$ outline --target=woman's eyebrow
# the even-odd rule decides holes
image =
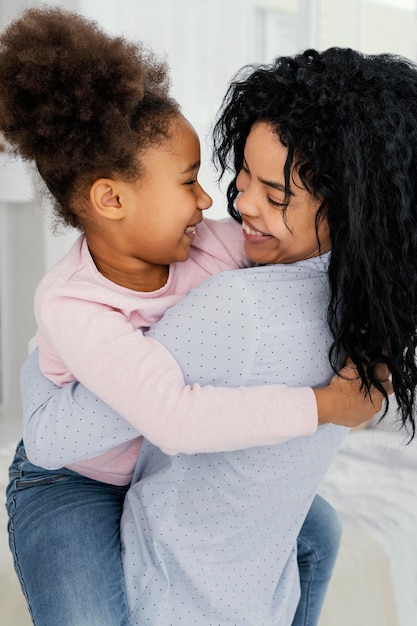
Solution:
[[[272,188],[285,194],[287,194],[287,191],[284,184],[274,181],[270,181],[261,177],[257,177],[258,181],[263,184]],[[243,163],[242,163],[245,168],[249,170],[249,169],[245,156],[243,156]],[[289,196],[293,196],[293,193],[290,189],[288,193]]]
[[[287,191],[284,185],[278,182],[266,180],[261,177],[258,177],[259,182],[276,190],[279,191],[284,192],[282,193],[287,194]],[[288,193],[292,197],[293,193],[290,189]]]

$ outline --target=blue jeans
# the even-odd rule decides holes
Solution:
[[[124,500],[128,487],[117,487],[94,481],[65,469],[51,471],[36,467],[27,460],[22,441],[10,468],[10,480],[7,490],[7,500],[9,540],[16,571],[35,626],[129,626],[129,620],[125,597],[121,559],[119,526]],[[316,496],[298,538],[298,560],[300,572],[301,598],[292,626],[316,626],[326,590],[337,554],[340,540],[340,524],[334,510],[325,500]]]
[[[300,577],[301,595],[292,626],[317,626],[325,596],[339,549],[342,531],[342,525],[332,506],[320,496],[316,495],[299,534],[297,544],[297,559]]]
[[[129,622],[124,589],[120,545],[119,525],[127,487],[117,487],[87,479],[67,469],[52,471],[36,467],[27,460],[23,444],[20,442],[10,469],[10,480],[7,490],[7,507],[9,518],[9,541],[17,574],[35,626],[128,626]]]

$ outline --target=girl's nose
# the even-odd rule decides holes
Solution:
[[[197,203],[197,208],[200,210],[205,210],[209,209],[212,205],[213,201],[211,197],[200,185],[200,192],[198,196]]]

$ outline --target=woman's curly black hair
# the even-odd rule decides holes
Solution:
[[[305,187],[322,201],[317,218],[327,216],[332,244],[329,269],[331,297],[328,309],[328,320],[334,339],[329,357],[335,370],[343,355],[348,355],[357,366],[366,392],[373,386],[383,391],[376,375],[377,363],[387,363],[392,374],[392,380],[401,420],[412,438],[415,434],[417,313],[417,68],[411,61],[394,55],[365,55],[350,49],[332,48],[322,52],[310,50],[292,57],[280,57],[271,64],[246,66],[235,77],[226,94],[214,127],[214,160],[222,176],[229,170],[234,177],[227,190],[229,214],[240,220],[234,204],[237,196],[236,178],[242,166],[246,139],[253,124],[258,121],[268,123],[289,151],[284,173],[288,192],[291,169],[295,166]]]
[[[67,224],[82,228],[80,201],[96,178],[117,175],[130,181],[140,175],[141,167],[137,154],[167,137],[170,118],[179,114],[179,106],[169,95],[170,82],[166,63],[160,61],[141,45],[131,43],[120,37],[112,37],[100,30],[96,24],[77,14],[56,8],[28,9],[0,35],[0,129],[12,148],[26,160],[34,161],[54,200],[56,215]]]

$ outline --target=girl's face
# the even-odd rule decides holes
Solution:
[[[246,255],[253,261],[259,264],[291,263],[310,258],[330,250],[331,245],[327,221],[322,219],[319,226],[320,251],[316,233],[315,222],[316,213],[320,205],[320,200],[313,196],[303,187],[297,172],[293,170],[290,177],[290,195],[289,202],[284,216],[285,191],[284,166],[288,151],[281,143],[269,124],[262,122],[258,122],[253,125],[246,141],[243,166],[238,175],[236,183],[239,194],[236,205],[242,217],[242,225],[245,241],[244,246]]]
[[[180,116],[170,122],[170,135],[168,140],[146,151],[140,158],[144,172],[136,182],[126,184],[130,210],[125,222],[126,247],[130,254],[152,264],[166,265],[176,261],[184,261],[188,259],[196,225],[203,220],[202,211],[209,208],[213,202],[210,197],[199,184],[197,177],[200,165],[200,144],[197,134],[189,122]]]
[[[174,262],[183,262],[189,258],[191,244],[195,236],[195,226],[203,220],[202,211],[211,207],[212,200],[199,184],[197,177],[200,165],[200,143],[195,130],[185,118],[178,116],[170,122],[168,138],[140,154],[141,174],[136,181],[130,182],[119,179],[98,179],[91,187],[90,196],[94,201],[96,212],[85,230],[90,251],[99,271],[111,281],[137,291],[153,291],[165,285],[169,265]]]
[[[117,222],[106,220],[106,232],[89,233],[89,247],[98,268],[108,279],[128,287],[143,291],[149,291],[160,287],[158,276],[172,263],[186,261],[189,257],[191,244],[195,236],[195,226],[203,220],[202,211],[211,207],[212,200],[199,184],[197,177],[200,165],[200,144],[197,134],[189,122],[180,115],[171,121],[168,138],[140,155],[142,174],[135,182],[117,181],[117,204],[124,209],[119,212]]]

